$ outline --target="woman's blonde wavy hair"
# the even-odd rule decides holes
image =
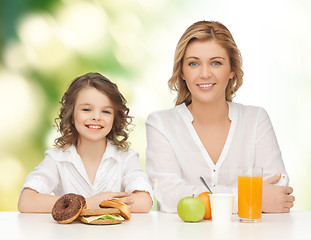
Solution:
[[[112,102],[114,110],[114,120],[112,128],[108,135],[106,137],[110,142],[119,148],[126,151],[130,145],[127,141],[129,132],[130,131],[129,126],[132,122],[132,118],[129,114],[129,108],[126,107],[126,100],[119,91],[117,85],[111,82],[110,80],[99,73],[88,73],[73,80],[66,92],[64,94],[60,102],[62,104],[59,115],[55,120],[57,130],[61,133],[61,137],[54,140],[54,145],[59,148],[66,148],[72,145],[76,145],[78,140],[78,133],[74,125],[74,108],[78,94],[83,88],[91,87],[96,89],[106,95]]]
[[[183,60],[187,46],[193,40],[214,40],[227,51],[231,67],[231,71],[235,73],[235,75],[231,80],[230,78],[226,90],[226,101],[231,102],[236,92],[241,86],[243,81],[242,79],[244,74],[242,68],[242,60],[241,55],[233,38],[229,30],[222,24],[218,22],[210,21],[200,21],[191,25],[184,33],[180,39],[177,45],[174,58],[173,73],[171,77],[168,82],[169,87],[171,91],[177,91],[177,96],[175,104],[178,105],[184,103],[188,106],[191,102],[191,94],[185,82],[181,77]]]

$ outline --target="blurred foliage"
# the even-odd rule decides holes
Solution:
[[[145,28],[148,28],[148,21],[144,20],[147,14],[138,1],[63,1],[47,0],[43,1],[29,0],[1,0],[1,60],[0,71],[2,91],[10,94],[3,94],[1,100],[15,103],[8,107],[10,116],[17,119],[10,124],[10,120],[1,123],[4,131],[1,137],[0,188],[0,210],[15,210],[19,192],[26,175],[43,160],[45,150],[52,146],[56,133],[53,128],[54,120],[58,113],[59,101],[69,82],[74,78],[88,72],[101,72],[113,81],[117,83],[121,91],[125,96],[130,104],[133,99],[132,86],[142,80],[141,71],[145,66],[149,57],[143,40]],[[144,119],[138,115],[135,123],[142,133],[144,131]],[[15,133],[11,134],[9,128],[15,128]],[[19,108],[29,108],[21,113]],[[145,159],[141,157],[142,167]]]
[[[127,100],[133,116],[135,127],[129,138],[133,149],[140,153],[141,167],[145,167],[145,150],[146,144],[144,123],[148,114],[153,111],[173,107],[173,96],[168,92],[167,82],[172,70],[173,56],[177,41],[185,29],[193,22],[204,19],[221,21],[232,30],[245,61],[245,81],[237,96],[246,104],[253,104],[251,100],[258,99],[258,105],[265,105],[265,100],[278,116],[271,116],[279,137],[284,158],[291,177],[297,200],[298,209],[311,209],[310,196],[305,190],[311,184],[305,180],[309,175],[310,142],[311,130],[309,126],[310,114],[308,110],[311,71],[309,58],[310,46],[308,40],[310,36],[310,2],[305,0],[280,2],[267,0],[251,2],[246,0],[213,2],[204,0],[69,0],[0,0],[0,102],[1,106],[0,135],[0,211],[15,211],[20,189],[28,173],[43,160],[45,150],[51,147],[57,134],[53,126],[58,112],[60,99],[71,80],[87,72],[100,72],[116,83]],[[288,106],[296,110],[296,114],[288,116]],[[292,127],[292,123],[297,121],[300,131]],[[296,91],[291,91],[294,79]],[[262,91],[266,92],[268,97],[262,98]],[[293,159],[301,159],[301,164],[297,164]],[[265,19],[259,14],[265,12]]]

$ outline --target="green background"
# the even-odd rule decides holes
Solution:
[[[310,173],[311,139],[310,82],[311,78],[310,49],[310,19],[311,2],[306,0],[280,1],[275,0],[251,1],[243,0],[235,1],[225,0],[221,1],[199,0],[188,1],[182,0],[92,0],[86,1],[80,0],[0,0],[0,102],[1,106],[0,139],[0,211],[15,211],[20,190],[27,174],[43,160],[45,149],[52,147],[54,139],[58,136],[53,125],[59,109],[59,100],[72,79],[87,72],[100,72],[116,83],[128,101],[131,115],[135,117],[135,127],[130,136],[131,148],[139,152],[141,164],[144,170],[146,144],[144,123],[149,113],[161,109],[173,107],[175,95],[169,92],[167,85],[172,69],[174,50],[181,35],[189,25],[198,20],[217,20],[225,24],[231,31],[242,53],[245,73],[244,84],[238,92],[234,101],[246,104],[263,106],[269,113],[281,148],[286,168],[290,176],[296,199],[294,210],[311,210],[311,180]]]

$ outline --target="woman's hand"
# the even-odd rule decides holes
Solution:
[[[86,198],[87,206],[87,208],[96,209],[96,208],[100,208],[99,205],[103,200],[109,200],[115,198],[119,199],[127,204],[128,204],[131,202],[130,198],[128,198],[131,194],[132,193],[122,192],[102,192],[88,198]],[[126,199],[126,202],[123,200]]]
[[[272,177],[268,179],[263,182],[263,196],[262,211],[268,213],[282,213],[289,212],[292,207],[294,206],[293,202],[295,201],[295,197],[291,195],[289,195],[293,192],[293,188],[288,186],[278,186],[274,185],[276,183],[281,179],[281,174]]]

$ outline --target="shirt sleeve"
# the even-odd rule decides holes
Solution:
[[[122,185],[124,186],[125,192],[144,191],[148,192],[153,200],[153,192],[146,173],[142,170],[140,165],[138,153],[135,152],[131,150],[128,150],[129,154],[125,162],[124,169],[124,173],[122,179]]]
[[[164,212],[177,212],[177,205],[180,199],[186,196],[196,195],[207,190],[203,186],[199,186],[187,183],[182,177],[182,171],[180,167],[171,145],[165,136],[161,132],[156,129],[158,123],[154,123],[154,116],[150,115],[146,123],[147,144],[146,157],[146,169],[151,181],[153,185],[154,193],[158,203],[158,209]]]
[[[263,167],[263,174],[264,180],[277,174],[281,173],[282,177],[278,185],[285,186],[289,184],[289,178],[286,172],[281,153],[272,124],[268,115],[266,111],[261,108],[258,114],[258,120],[256,137],[255,156],[255,165]]]
[[[54,160],[48,155],[46,155],[45,159],[36,167],[34,169],[31,173],[27,175],[24,185],[22,186],[22,190],[25,188],[30,188],[40,193],[50,194],[51,193],[55,190],[59,183],[59,176],[56,164]]]

